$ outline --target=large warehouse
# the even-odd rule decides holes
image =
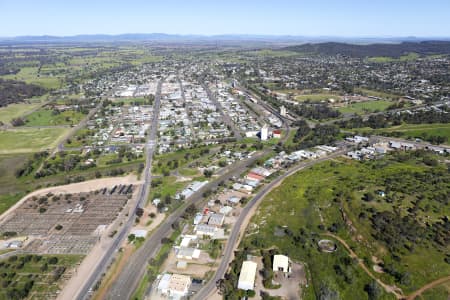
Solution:
[[[244,290],[253,290],[254,288],[255,279],[257,267],[257,263],[256,263],[252,261],[244,261],[242,265],[242,266],[238,282],[238,288]]]

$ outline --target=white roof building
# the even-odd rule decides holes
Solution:
[[[244,261],[242,265],[242,266],[238,281],[238,288],[244,290],[252,290],[254,289],[255,279],[257,267],[257,263],[256,263],[252,261]]]
[[[172,274],[172,275],[169,282],[168,290],[168,294],[174,298],[181,298],[187,295],[191,282],[191,280],[189,276],[182,275],[176,274]]]
[[[281,271],[286,273],[290,271],[289,268],[289,259],[287,256],[283,255],[274,255],[273,262],[273,270],[274,272]]]

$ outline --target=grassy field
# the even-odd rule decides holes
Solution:
[[[450,274],[450,265],[444,262],[445,247],[438,247],[429,240],[423,240],[415,246],[413,252],[400,249],[400,258],[395,260],[384,242],[374,238],[375,230],[371,222],[370,212],[398,212],[405,217],[414,206],[415,201],[423,192],[438,193],[446,184],[434,187],[426,183],[413,183],[414,174],[419,174],[430,171],[429,167],[414,159],[399,163],[389,157],[379,161],[362,163],[341,159],[337,161],[323,163],[290,177],[268,195],[262,203],[248,228],[248,235],[241,246],[253,249],[264,249],[275,247],[295,260],[307,262],[312,278],[312,287],[317,295],[323,284],[338,292],[341,299],[368,299],[363,287],[372,280],[356,264],[345,262],[346,253],[338,242],[338,251],[332,254],[319,252],[317,248],[317,241],[322,237],[324,231],[331,230],[346,241],[371,269],[370,258],[374,255],[403,274],[408,274],[408,280],[398,281],[388,274],[378,275],[385,283],[398,285],[407,294],[433,280]],[[424,197],[419,210],[414,210],[416,220],[422,224],[439,222],[441,217],[450,214],[450,208],[443,203],[436,200],[437,196]],[[395,178],[403,178],[397,186],[398,190],[383,198],[376,195],[377,189],[386,189],[383,184],[387,180],[395,180]],[[356,233],[362,237],[362,242],[358,243],[343,221],[340,209],[344,211],[356,229]],[[367,192],[375,194],[375,199],[370,202],[361,200]],[[400,192],[402,185],[404,191],[409,183],[416,187],[408,193]],[[387,299],[392,296],[384,294],[381,299]],[[439,172],[443,172],[445,168],[441,167]]]
[[[38,74],[38,67],[23,67],[17,74],[11,75],[2,76],[3,78],[8,79],[12,79],[22,81],[33,84],[36,84],[49,89],[54,89],[59,88],[62,78],[55,76],[42,76]]]
[[[20,117],[37,108],[42,104],[39,103],[22,103],[18,104],[11,104],[5,107],[0,108],[0,121],[4,123],[9,123],[12,119]]]
[[[32,113],[26,117],[26,126],[44,126],[67,125],[75,125],[79,123],[83,119],[85,115],[79,112],[74,111],[70,110],[64,111],[57,114],[54,114],[52,110],[43,108]]]
[[[53,298],[60,287],[60,283],[62,276],[66,273],[77,263],[81,261],[82,256],[76,255],[21,255],[19,256],[13,256],[5,260],[0,261],[0,273],[3,274],[0,279],[2,286],[0,293],[0,299],[20,299],[29,297],[33,299],[46,299]]]
[[[345,114],[352,114],[350,113],[359,114],[367,113],[369,112],[382,111],[386,110],[389,106],[393,104],[393,102],[389,101],[381,100],[377,100],[379,101],[370,101],[354,103],[346,106],[338,108],[338,111]]]
[[[18,129],[4,131],[0,131],[0,154],[15,153],[19,153],[40,151],[53,148],[57,145],[58,141],[70,128],[22,128]]]
[[[340,96],[335,94],[327,93],[317,93],[315,94],[311,94],[299,95],[295,96],[295,100],[302,102],[305,101],[309,100],[315,102],[326,101],[330,99],[335,99],[335,100],[340,98]]]

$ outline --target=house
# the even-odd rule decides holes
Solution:
[[[274,255],[273,262],[273,271],[275,272],[280,271],[286,273],[290,272],[289,262],[289,258],[287,256],[283,255]]]
[[[191,284],[191,278],[188,276],[176,274],[172,274],[172,275],[169,282],[168,289],[168,295],[174,298],[180,298],[184,297],[188,295],[189,288]]]
[[[225,218],[226,217],[222,214],[219,214],[215,213],[210,216],[208,221],[208,225],[216,226],[217,227],[221,227],[223,225]]]
[[[198,259],[200,256],[201,251],[199,249],[188,247],[180,247],[177,252],[176,257],[179,259],[185,259],[187,260]]]
[[[244,261],[241,269],[238,281],[238,288],[244,290],[252,290],[254,289],[255,279],[257,267],[257,263],[256,263],[252,261]]]
[[[281,138],[281,130],[277,130],[279,129],[273,131],[273,137],[276,138]]]
[[[195,230],[197,236],[204,236],[202,235],[214,236],[216,231],[217,231],[217,227],[215,226],[204,224],[198,224],[200,225],[196,225]]]
[[[249,173],[248,173],[246,177],[247,179],[260,181],[264,179],[264,176],[262,176],[258,174],[251,172]]]

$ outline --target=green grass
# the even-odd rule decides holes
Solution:
[[[315,102],[326,101],[330,99],[334,99],[336,100],[340,98],[340,96],[336,94],[328,93],[315,93],[313,94],[309,94],[299,95],[295,96],[295,100],[302,102],[309,100],[310,101]]]
[[[54,148],[57,144],[59,139],[70,129],[67,128],[23,128],[4,131],[0,131],[0,154],[11,153],[18,153],[42,151],[42,150]]]
[[[350,113],[358,114],[369,113],[367,112],[383,111],[393,104],[393,102],[389,101],[382,100],[378,100],[376,101],[372,101],[360,102],[347,105],[348,106],[338,108],[338,111],[345,114],[352,114]]]
[[[71,110],[64,111],[57,114],[54,114],[52,110],[48,109],[39,109],[26,117],[26,126],[44,126],[67,125],[76,125],[82,120],[85,115],[79,112]]]
[[[4,123],[9,123],[12,119],[20,117],[35,109],[41,105],[40,103],[21,103],[17,104],[11,104],[5,107],[0,108],[0,121]]]
[[[151,188],[149,198],[151,200],[155,198],[159,195],[161,197],[162,201],[166,195],[168,195],[172,197],[174,197],[176,193],[182,190],[189,182],[176,182],[176,177],[172,176],[163,176],[165,177],[161,177],[162,182],[159,186]]]
[[[24,81],[28,83],[35,84],[39,85],[45,88],[52,89],[57,89],[60,85],[61,78],[54,76],[48,76],[42,75],[38,76],[38,67],[24,67],[16,74],[3,76],[3,78]]]
[[[434,288],[424,292],[421,296],[419,296],[417,300],[437,299],[448,300],[450,296],[450,282],[448,282]]]
[[[406,194],[396,192],[394,203],[389,203],[383,198],[377,196],[375,201],[369,203],[361,200],[364,193],[384,189],[383,184],[385,178],[401,178],[406,181],[413,174],[424,172],[430,168],[415,159],[400,163],[387,158],[379,161],[362,163],[341,159],[336,162],[325,162],[290,177],[266,196],[252,220],[258,227],[249,226],[250,230],[241,247],[250,247],[250,249],[264,249],[275,247],[295,260],[306,262],[311,273],[313,288],[317,291],[323,282],[338,291],[342,299],[365,299],[364,285],[370,282],[370,278],[357,265],[343,266],[341,260],[349,254],[338,243],[338,250],[334,255],[318,252],[316,243],[322,231],[319,227],[322,215],[324,228],[328,228],[335,223],[339,225],[337,234],[351,245],[356,253],[362,258],[374,255],[389,263],[393,263],[399,271],[410,273],[411,284],[395,283],[403,289],[406,294],[433,280],[450,274],[450,266],[443,261],[445,251],[427,240],[416,246],[414,252],[401,251],[401,262],[394,261],[388,252],[384,243],[373,238],[373,230],[370,218],[359,219],[359,212],[368,212],[369,208],[379,211],[393,211],[394,204],[404,216],[408,214],[408,208],[412,207],[418,193],[439,193],[440,187],[422,186],[417,185]],[[418,222],[439,222],[441,217],[450,214],[450,208],[438,201],[431,195],[422,201],[415,217]],[[364,243],[358,243],[354,241],[342,220],[339,202],[360,235],[364,237]],[[342,266],[345,274],[353,278],[351,283],[346,282],[332,267],[337,264]],[[277,237],[274,233],[277,227],[287,228],[292,233]],[[390,284],[394,283],[394,279],[388,275],[379,275],[384,281]],[[385,294],[383,298],[391,297]],[[446,169],[441,165],[440,170]],[[294,241],[293,236],[299,241]]]

